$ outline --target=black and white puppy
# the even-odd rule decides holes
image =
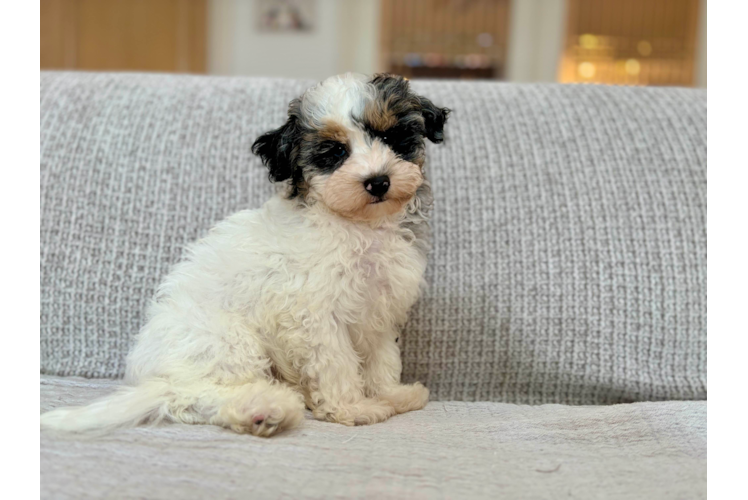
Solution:
[[[420,409],[428,402],[428,391],[422,384],[400,384],[401,364],[397,336],[420,291],[428,246],[428,213],[431,203],[430,187],[424,178],[425,139],[440,143],[449,111],[412,92],[406,79],[391,75],[364,76],[347,74],[328,78],[291,102],[286,124],[261,136],[253,145],[280,189],[261,209],[238,212],[213,228],[208,235],[191,246],[187,259],[175,266],[160,287],[128,360],[126,383],[114,394],[84,407],[56,409],[41,416],[42,427],[71,431],[99,431],[157,421],[218,425],[266,437],[302,422],[305,404],[315,418],[350,425],[373,424],[399,413]]]

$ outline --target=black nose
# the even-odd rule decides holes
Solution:
[[[388,190],[390,186],[390,181],[389,177],[385,175],[380,175],[382,176],[377,176],[364,181],[364,186],[367,192],[372,195],[378,197],[383,196]]]

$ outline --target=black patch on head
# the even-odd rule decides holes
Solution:
[[[348,148],[345,144],[335,140],[327,139],[322,139],[312,136],[313,137],[305,142],[302,147],[302,151],[301,155],[304,163],[312,166],[322,173],[330,173],[337,169],[349,156]]]
[[[277,182],[293,179],[301,172],[297,172],[296,163],[298,152],[298,145],[301,139],[302,131],[298,124],[295,116],[290,116],[284,126],[261,135],[252,146],[252,152],[260,157],[264,165],[268,167],[270,181]]]
[[[306,188],[305,172],[316,171],[323,173],[330,173],[340,166],[350,155],[348,145],[331,137],[329,133],[323,133],[306,125],[301,113],[301,99],[293,99],[289,106],[289,118],[285,125],[260,136],[252,146],[252,151],[260,157],[269,170],[269,179],[274,182],[288,181],[292,188],[289,196],[293,198],[303,194]]]
[[[371,136],[379,139],[392,149],[394,153],[404,160],[409,161],[414,161],[423,151],[423,137],[425,133],[422,126],[415,122],[407,122],[403,121],[385,131],[379,131],[367,126],[366,129],[367,133]]]
[[[377,90],[379,99],[386,102],[389,102],[395,106],[400,106],[400,109],[394,109],[395,112],[402,111],[406,111],[412,103],[406,102],[412,99],[413,95],[410,91],[408,80],[399,75],[382,73],[374,75],[371,82]]]
[[[369,128],[370,133],[381,138],[388,137],[385,141],[399,155],[404,158],[409,155],[413,155],[422,144],[418,144],[419,140],[414,136],[419,135],[426,138],[435,143],[441,143],[444,139],[444,126],[450,113],[449,109],[436,106],[429,99],[417,95],[411,91],[408,81],[403,76],[388,74],[379,74],[374,76],[371,82],[377,90],[377,99],[387,111],[397,119],[397,125],[389,128],[386,134],[373,128]]]

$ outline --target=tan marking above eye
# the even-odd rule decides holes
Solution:
[[[348,138],[348,131],[346,127],[337,121],[331,120],[326,120],[324,123],[322,128],[317,131],[317,135],[322,139],[327,140],[334,140],[342,143],[346,143]]]
[[[374,130],[382,131],[386,131],[397,123],[397,119],[394,113],[392,113],[386,104],[379,101],[374,101],[367,104],[364,110],[363,117],[364,122]]]

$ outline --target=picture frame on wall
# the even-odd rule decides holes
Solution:
[[[262,32],[306,32],[314,30],[316,23],[316,0],[259,0],[257,3],[259,24],[258,22],[258,30]]]

